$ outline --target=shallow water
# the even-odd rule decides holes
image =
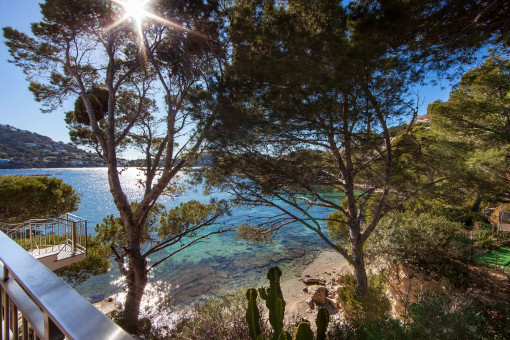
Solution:
[[[174,308],[215,296],[226,294],[248,286],[258,286],[266,283],[265,276],[268,268],[279,265],[284,274],[283,279],[297,274],[315,258],[318,252],[326,247],[322,240],[313,232],[297,224],[280,229],[272,244],[255,244],[235,239],[234,233],[226,233],[213,236],[175,255],[150,272],[148,299],[145,304],[147,308],[153,307],[158,303],[169,300]],[[93,227],[109,214],[119,215],[110,196],[107,179],[106,168],[74,168],[70,169],[38,169],[0,170],[0,174],[21,174],[25,175],[46,174],[62,179],[81,194],[81,204],[75,214],[88,220],[89,232],[93,234]],[[106,274],[93,277],[76,288],[79,293],[93,303],[113,295],[122,296],[122,280],[114,264],[111,270]],[[236,226],[248,222],[250,216],[270,216],[277,213],[274,209],[263,207],[237,207],[232,209],[232,215],[223,217],[220,223]],[[198,186],[192,188],[178,198],[163,197],[158,201],[168,207],[175,206],[181,202],[193,199],[205,202],[213,198],[226,198],[226,194],[219,192],[213,193],[209,196],[203,196],[202,188]],[[137,185],[141,173],[135,168],[129,168],[121,173],[121,181],[125,192],[130,200],[137,200],[142,196],[142,189]],[[313,215],[326,216],[332,211],[322,208],[314,208]],[[168,248],[152,258],[152,262],[175,250]]]

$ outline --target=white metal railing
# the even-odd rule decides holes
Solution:
[[[499,217],[499,223],[498,230],[501,231],[510,231],[510,212],[501,211]]]
[[[43,256],[49,252],[56,251],[60,251],[61,249],[72,250],[72,253],[86,253],[87,243],[87,221],[75,215],[67,214],[60,217],[44,219],[34,219],[18,224],[4,224],[0,225],[0,231],[2,231],[22,247],[29,252],[35,257]],[[66,244],[68,247],[61,247]]]
[[[0,273],[3,273],[0,282],[0,340],[21,339],[31,339],[52,340],[56,339],[91,340],[99,339],[112,340],[133,338],[97,309],[10,238],[0,231]]]

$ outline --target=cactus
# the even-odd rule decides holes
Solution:
[[[296,331],[296,336],[295,334],[294,340],[313,340],[314,336],[310,326],[310,323],[306,320],[303,319],[299,324]]]
[[[317,331],[317,335],[316,339],[319,340],[325,340],[326,338],[326,333],[329,321],[329,313],[326,308],[322,308],[318,311],[316,321]]]
[[[285,302],[280,286],[281,270],[277,267],[272,267],[267,274],[267,278],[270,282],[270,288],[263,288],[259,289],[259,293],[262,299],[266,301],[266,306],[269,311],[269,320],[274,332],[270,340],[277,340],[283,331],[283,324],[285,308]]]
[[[260,323],[259,325],[260,314],[257,305],[257,290],[253,288],[247,290],[246,295],[248,302],[248,307],[246,313],[246,318],[248,325],[250,338],[253,340],[257,340],[261,334]]]
[[[287,332],[282,332],[284,333],[281,333],[278,339],[279,340],[292,340],[292,339],[291,335]]]
[[[280,286],[281,270],[277,267],[272,267],[267,274],[267,278],[270,282],[270,288],[262,288],[258,290],[261,298],[266,301],[266,306],[269,311],[269,320],[273,330],[273,334],[270,340],[291,340],[291,335],[287,332],[283,332],[283,324],[285,308],[285,301]],[[252,340],[266,340],[265,336],[261,332],[259,321],[260,315],[257,305],[257,290],[253,288],[247,290],[248,308],[246,314],[246,318],[249,328],[249,335]],[[329,314],[327,310],[323,308],[318,311],[316,322],[317,328],[317,340],[326,340],[326,332],[329,322]],[[303,319],[297,327],[294,340],[314,340],[314,335],[308,321]]]

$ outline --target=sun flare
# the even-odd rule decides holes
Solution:
[[[114,3],[120,6],[121,12],[121,17],[105,29],[105,31],[109,31],[117,27],[126,22],[130,22],[134,24],[137,34],[138,34],[142,50],[145,50],[144,42],[143,23],[151,21],[158,22],[176,31],[185,32],[197,35],[205,39],[209,39],[206,36],[199,32],[187,29],[180,24],[172,20],[163,18],[153,13],[149,5],[152,0],[110,0]]]
[[[137,22],[141,22],[146,16],[146,12],[145,7],[147,5],[148,1],[136,0],[128,0],[120,4],[124,7],[124,8],[126,15],[127,15]]]

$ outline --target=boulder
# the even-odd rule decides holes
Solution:
[[[311,291],[312,295],[312,298],[313,302],[318,303],[316,304],[325,305],[326,303],[326,299],[328,296],[328,290],[326,287],[320,286]]]
[[[325,285],[326,281],[322,279],[316,278],[306,278],[301,281],[307,285]]]
[[[310,298],[306,300],[305,303],[312,309],[314,309],[315,305],[313,300],[311,299],[313,298]]]
[[[334,300],[329,298],[326,298],[326,303],[332,306],[335,310],[339,310],[340,308],[340,304],[335,298]]]

